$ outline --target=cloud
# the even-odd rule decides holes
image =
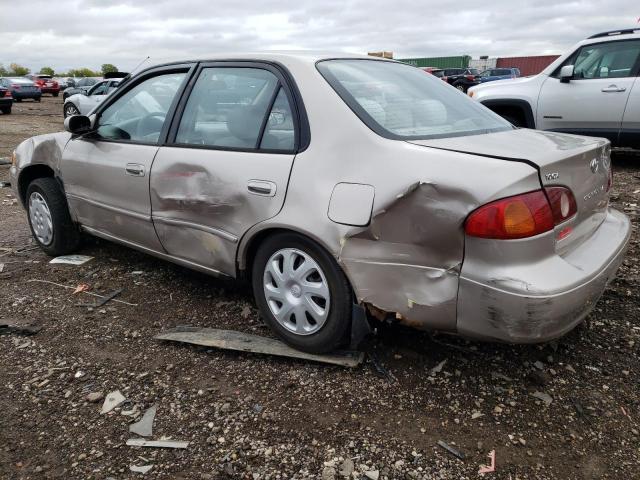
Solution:
[[[337,0],[312,1],[266,0],[259,2],[240,0],[207,1],[203,0],[122,0],[105,6],[106,2],[95,0],[17,1],[4,9],[0,21],[0,63],[18,62],[36,70],[43,66],[51,66],[58,71],[76,67],[98,68],[102,63],[112,63],[124,70],[131,69],[149,54],[152,58],[175,57],[193,58],[212,52],[231,52],[276,49],[304,49],[361,52],[381,50],[393,51],[396,57],[458,55],[462,54],[500,56],[563,53],[574,43],[596,32],[634,26],[640,12],[636,0],[617,0],[614,10],[610,1],[592,0],[561,2],[549,0],[496,0],[492,2],[436,0],[423,1]]]

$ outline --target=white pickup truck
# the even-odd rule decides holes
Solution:
[[[640,149],[640,82],[638,76],[640,69],[640,28],[599,33],[580,42],[536,76],[484,83],[469,89],[468,95],[516,125],[522,127],[608,138],[614,147]]]

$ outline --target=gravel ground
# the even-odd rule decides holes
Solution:
[[[450,336],[435,336],[394,327],[383,327],[371,347],[390,375],[379,374],[370,360],[354,369],[159,342],[152,337],[167,328],[185,324],[226,328],[269,336],[254,308],[248,286],[213,279],[104,241],[90,240],[80,253],[96,257],[82,266],[53,265],[32,243],[25,214],[8,189],[0,189],[0,263],[0,323],[34,324],[43,327],[35,336],[2,335],[0,343],[0,479],[122,479],[126,478],[179,479],[245,478],[250,479],[331,478],[479,479],[478,469],[495,449],[496,472],[484,476],[497,479],[640,478],[640,399],[638,395],[640,333],[638,207],[640,192],[640,157],[617,155],[614,159],[614,191],[611,203],[631,216],[634,226],[631,248],[616,280],[610,285],[587,322],[557,342],[539,346],[511,346],[470,342]],[[0,115],[0,157],[6,157],[24,137],[62,129],[62,100],[46,96],[41,103],[14,104],[13,115]],[[179,450],[127,446],[128,426],[153,405],[158,405],[152,437],[189,441],[188,448]],[[94,310],[81,305],[95,299],[43,281],[74,287],[87,282],[97,294],[124,288],[118,299],[135,305],[112,302]],[[128,400],[109,413],[101,414],[102,396],[118,389]],[[436,445],[439,439],[465,453],[463,461]],[[154,465],[145,475],[129,471],[131,466]],[[0,180],[7,180],[9,167],[0,165]]]

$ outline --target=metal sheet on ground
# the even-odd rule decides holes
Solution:
[[[265,354],[295,358],[348,367],[354,367],[360,364],[364,358],[364,352],[345,351],[322,355],[311,354],[295,350],[278,340],[235,331],[208,328],[180,327],[162,333],[154,338],[161,340],[173,341],[232,350]]]

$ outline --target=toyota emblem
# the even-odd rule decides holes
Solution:
[[[595,157],[590,163],[590,168],[593,174],[597,173],[599,166],[598,160]]]

